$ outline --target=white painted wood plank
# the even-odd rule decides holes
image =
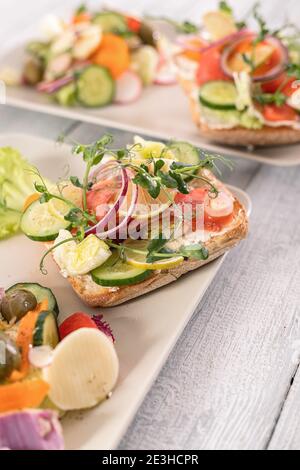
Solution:
[[[292,360],[292,342],[299,338],[299,298],[300,274],[299,270],[300,242],[298,226],[300,215],[299,204],[295,205],[300,196],[299,178],[300,170],[269,169],[264,166],[249,188],[255,207],[251,222],[251,230],[249,238],[242,246],[230,253],[218,275],[178,343],[170,358],[141,408],[135,420],[121,444],[120,449],[156,449],[263,449],[267,446],[280,412],[292,377],[297,366]],[[295,411],[294,422],[299,424],[299,416]],[[290,214],[288,207],[293,207],[293,218]]]
[[[300,450],[300,418],[299,420],[300,412],[300,374],[298,369],[295,379],[291,385],[287,398],[283,405],[282,412],[269,445],[269,450]],[[300,336],[298,336],[298,341],[291,342],[290,346],[292,357],[295,362],[299,360],[300,346]],[[298,309],[298,322],[300,313]]]

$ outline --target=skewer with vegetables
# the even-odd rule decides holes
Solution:
[[[40,92],[50,96],[54,100],[62,106],[70,106],[79,105],[87,107],[100,107],[108,105],[113,102],[125,104],[135,101],[140,97],[143,88],[154,83],[160,83],[161,70],[173,68],[166,52],[165,41],[159,34],[154,31],[147,21],[116,11],[105,10],[94,12],[88,10],[84,7],[80,7],[74,14],[69,22],[65,22],[54,16],[47,17],[42,26],[45,39],[40,41],[34,41],[28,44],[26,50],[28,57],[23,70],[23,81],[29,86],[33,86]]]
[[[81,312],[71,315],[58,327],[58,307],[57,302],[51,290],[38,284],[28,283],[20,283],[9,288],[2,295],[0,302],[0,346],[1,350],[0,373],[0,449],[25,450],[62,450],[64,446],[63,434],[59,419],[66,411],[92,408],[108,397],[116,384],[119,367],[118,360],[114,347],[114,338],[108,325],[98,316],[92,318]]]

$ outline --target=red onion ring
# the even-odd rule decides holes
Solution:
[[[241,30],[226,36],[218,40],[211,43],[207,46],[201,49],[201,52],[205,52],[213,48],[224,46],[228,43],[229,43],[240,38],[243,38],[248,35],[252,35],[253,34],[250,30],[246,29],[241,29]]]
[[[104,232],[103,231],[114,214],[116,214],[120,208],[127,194],[129,185],[129,178],[126,169],[119,167],[121,172],[122,180],[122,185],[119,196],[113,205],[104,217],[95,225],[91,227],[86,230],[86,235],[92,234],[96,234],[99,238],[108,237],[114,229]],[[100,175],[103,171],[108,169],[112,166],[119,166],[118,162],[110,161],[102,165],[91,174],[91,179],[93,179]]]
[[[128,208],[126,216],[117,226],[107,231],[101,232],[98,231],[102,229],[100,227],[98,223],[96,234],[100,239],[107,238],[113,238],[117,237],[119,232],[126,226],[127,226],[130,221],[136,205],[137,204],[138,196],[138,186],[133,183],[129,183],[132,184],[133,189],[132,192],[132,196],[129,208]],[[127,174],[127,176],[129,182],[129,178]],[[124,171],[127,173],[126,169]]]
[[[190,41],[197,40],[201,41],[203,43],[207,43],[201,36],[197,35],[178,35],[176,39],[176,43],[181,46],[186,50],[188,50],[198,52],[203,49],[202,47],[197,46],[190,43]],[[205,47],[209,47],[204,45],[204,49]]]
[[[253,82],[264,82],[272,80],[278,77],[283,71],[285,66],[288,62],[288,52],[286,48],[279,39],[271,36],[267,36],[266,40],[271,43],[278,49],[280,50],[282,56],[280,62],[275,66],[268,72],[263,75],[256,76],[252,76]],[[239,43],[246,38],[242,38],[233,43],[229,47],[225,49],[222,55],[221,62],[221,66],[223,71],[228,77],[233,78],[233,73],[228,67],[227,63],[230,55]],[[255,37],[254,33],[252,36]]]
[[[40,92],[44,93],[51,94],[57,91],[64,86],[67,85],[73,81],[73,76],[66,76],[64,77],[53,81],[47,82],[42,82],[37,85],[36,89]]]

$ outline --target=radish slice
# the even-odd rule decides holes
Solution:
[[[82,312],[76,312],[70,316],[61,324],[59,328],[59,334],[62,341],[65,337],[81,328],[90,328],[97,329],[97,325],[89,315]]]
[[[138,100],[141,95],[143,86],[140,77],[135,73],[131,71],[125,71],[122,75],[116,82],[116,91],[115,102],[121,104],[127,104]]]
[[[228,194],[221,190],[216,198],[210,198],[208,197],[205,203],[205,213],[209,216],[215,218],[220,217],[224,217],[228,216],[232,213],[234,209],[233,200],[230,194]]]
[[[169,62],[163,62],[158,68],[154,83],[158,85],[175,85],[177,82],[176,76],[176,72],[175,68],[173,64]]]
[[[53,361],[49,368],[45,369],[43,373],[45,380],[49,383],[50,387],[49,398],[58,408],[64,411],[91,408],[107,398],[117,382],[119,371],[119,362],[115,349],[111,340],[103,333],[98,330],[89,328],[82,328],[67,336],[54,350]]]

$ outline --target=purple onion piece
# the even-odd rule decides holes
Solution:
[[[115,338],[113,334],[113,332],[110,326],[107,322],[103,320],[103,315],[99,315],[101,314],[92,316],[92,319],[95,323],[98,329],[102,332],[107,336],[115,343]]]
[[[127,170],[123,168],[120,168],[122,179],[122,187],[118,198],[105,216],[100,220],[98,224],[90,228],[86,231],[86,235],[92,234],[96,234],[100,238],[113,238],[122,227],[127,223],[133,212],[137,201],[137,189],[135,184],[134,187],[131,204],[126,217],[122,221],[119,225],[109,230],[105,231],[104,230],[107,225],[112,218],[119,210],[127,194],[129,186],[129,178]],[[114,166],[119,164],[113,161],[105,164],[99,167],[91,176],[92,179],[96,178],[104,171],[110,167],[108,166]]]
[[[62,434],[62,429],[57,415],[54,411],[46,410],[28,410],[24,411],[1,414],[0,418],[0,448],[7,448],[13,450],[64,450],[64,442]]]
[[[74,77],[69,75],[50,82],[42,82],[37,85],[37,91],[45,93],[50,94],[54,93],[60,89],[61,88],[67,85],[73,81]]]

